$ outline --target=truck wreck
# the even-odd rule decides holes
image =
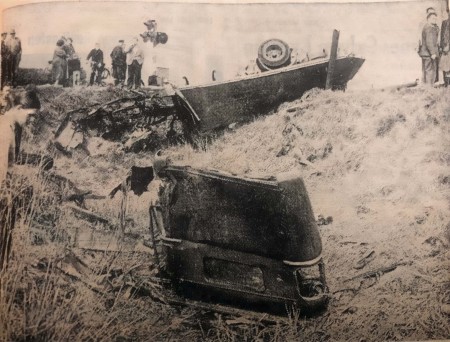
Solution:
[[[171,281],[179,295],[206,302],[218,302],[251,309],[276,310],[287,306],[307,311],[314,311],[325,306],[328,300],[328,289],[326,284],[321,241],[306,188],[299,174],[287,173],[264,179],[240,177],[222,172],[171,166],[163,169],[158,174],[169,181],[161,204],[150,207],[150,228],[153,238],[157,261],[161,270]]]
[[[302,58],[293,54],[288,44],[278,39],[271,39],[261,43],[255,63],[256,71],[246,70],[244,74],[225,81],[216,81],[213,74],[213,81],[205,84],[193,85],[176,86],[165,79],[162,87],[149,86],[138,91],[124,91],[123,97],[106,103],[75,109],[67,113],[55,134],[56,146],[61,152],[69,152],[89,137],[97,136],[107,140],[123,142],[126,151],[158,150],[164,146],[183,141],[191,142],[195,146],[195,138],[200,135],[219,133],[236,123],[250,122],[256,116],[266,115],[278,108],[282,103],[300,98],[305,92],[314,88],[344,90],[348,82],[356,75],[365,60],[352,54],[338,55],[338,45],[339,32],[334,30],[330,57],[324,50],[322,55]]]

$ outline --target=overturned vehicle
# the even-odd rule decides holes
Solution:
[[[198,136],[219,133],[238,123],[248,122],[259,116],[271,113],[283,103],[301,98],[304,93],[314,88],[341,90],[346,89],[348,83],[356,74],[364,63],[364,59],[356,57],[352,54],[338,55],[337,47],[338,33],[336,30],[329,57],[325,50],[318,56],[293,54],[288,44],[278,39],[269,39],[261,44],[253,67],[247,66],[243,73],[234,78],[220,81],[215,78],[215,69],[212,73],[212,82],[191,86],[185,76],[186,85],[178,87],[165,80],[160,87],[149,86],[138,91],[123,89],[122,97],[106,103],[75,109],[66,114],[55,134],[56,146],[61,152],[67,152],[87,141],[88,137],[96,136],[108,140],[122,142],[126,151],[158,150],[170,144],[189,142],[195,146]]]
[[[264,179],[239,177],[218,171],[209,171],[174,166],[162,169],[159,175],[168,181],[160,204],[150,207],[150,222],[157,262],[163,274],[171,280],[179,295],[201,302],[218,303],[254,310],[286,311],[286,306],[306,311],[315,311],[324,307],[328,300],[328,290],[325,279],[321,240],[303,179],[296,174],[288,173]]]

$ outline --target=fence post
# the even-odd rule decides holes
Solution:
[[[337,56],[338,45],[339,37],[339,32],[338,30],[334,30],[333,32],[331,49],[330,53],[330,57],[328,67],[326,83],[325,89],[330,89],[332,88],[332,84]]]

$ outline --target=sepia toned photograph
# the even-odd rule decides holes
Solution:
[[[448,0],[247,1],[197,2],[193,1],[9,0],[1,4],[0,177],[0,341],[277,341],[450,341],[450,33]]]

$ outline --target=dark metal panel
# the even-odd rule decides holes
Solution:
[[[197,170],[186,167],[171,166],[162,170],[158,175],[167,177],[174,186],[169,186],[170,196],[166,198],[163,212],[165,229],[162,238],[164,248],[160,252],[156,246],[156,252],[166,256],[165,269],[183,295],[214,302],[227,302],[234,305],[243,302],[259,305],[282,306],[288,303],[308,308],[316,308],[326,303],[328,297],[321,254],[322,246],[309,199],[303,180],[295,173],[280,174],[270,179],[259,179],[240,177],[217,171]],[[155,228],[151,222],[151,232]]]
[[[166,170],[176,181],[169,210],[168,237],[196,242],[203,242],[246,253],[251,253],[276,259],[297,262],[310,261],[321,255],[322,248],[319,234],[305,185],[297,174],[279,175],[279,180],[271,182],[248,178],[244,179],[219,173],[197,172],[188,172],[184,169],[173,168]]]
[[[262,301],[298,301],[298,294],[293,269],[288,267],[281,262],[268,258],[221,248],[205,244],[183,241],[168,250],[170,271],[180,283],[190,283],[209,288],[216,288],[221,289],[223,293],[229,293],[235,296],[241,294],[244,298],[253,293],[254,299],[258,298]],[[223,267],[217,273],[224,270],[223,266],[227,264],[229,269],[233,268],[236,272],[228,277],[213,277],[205,268],[207,260],[216,260]],[[252,269],[251,274],[245,271]],[[256,274],[259,279],[254,279]]]
[[[328,60],[323,62],[305,66],[299,65],[230,81],[195,87],[179,88],[200,119],[199,131],[207,131],[225,127],[232,123],[250,119],[255,116],[265,114],[277,108],[281,103],[298,99],[306,91],[315,87],[324,88],[326,83]],[[343,88],[356,73],[363,63],[363,59],[351,57],[337,59],[332,84],[334,88]]]

